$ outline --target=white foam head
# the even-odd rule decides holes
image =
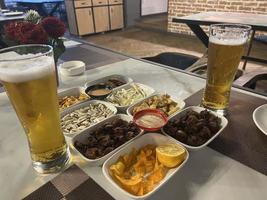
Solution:
[[[5,82],[11,82],[15,83],[38,79],[54,71],[54,61],[52,57],[44,56],[37,54],[31,54],[21,55],[17,54],[14,52],[10,52],[6,53],[0,54],[0,81],[1,80]],[[9,60],[13,59],[15,61],[6,61],[5,57]]]
[[[223,45],[227,45],[236,46],[241,45],[246,43],[247,38],[232,38],[224,37],[210,36],[209,41],[212,43]]]

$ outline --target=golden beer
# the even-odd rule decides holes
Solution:
[[[53,59],[47,55],[27,61],[5,63],[1,65],[1,60],[0,63],[0,78],[3,85],[23,127],[27,136],[28,141],[34,168],[39,172],[46,173],[57,171],[59,169],[68,161],[68,151],[64,136],[63,135],[60,124],[59,108],[57,96],[57,90],[56,77],[54,69]],[[10,65],[6,67],[13,73],[2,71],[1,67],[6,64]],[[14,70],[12,65],[16,65]],[[21,72],[20,65],[23,69]]]
[[[202,105],[210,109],[217,111],[222,114],[225,114],[225,111],[229,104],[230,92],[232,84],[245,48],[245,44],[248,37],[248,33],[245,38],[243,33],[243,35],[234,32],[232,36],[231,34],[219,34],[212,35],[212,32],[209,40],[208,53],[208,64],[206,86],[202,100]],[[233,27],[232,32],[239,29],[234,29],[234,25],[230,25],[230,27]],[[231,32],[231,28],[226,30]],[[220,28],[220,33],[223,31]],[[213,26],[218,26],[217,24]],[[222,26],[227,26],[226,24]]]

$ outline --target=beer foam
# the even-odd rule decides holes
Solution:
[[[237,38],[239,39],[233,38],[222,38],[224,37],[219,38],[215,36],[210,36],[209,41],[209,42],[222,45],[227,45],[236,46],[241,45],[246,43],[246,38]]]
[[[52,72],[54,69],[53,64],[54,66],[54,61],[52,57],[44,56],[42,56],[38,54],[30,54],[20,55],[16,54],[18,55],[12,55],[12,57],[11,58],[15,61],[0,61],[0,80],[7,82],[17,83],[26,81],[33,80],[40,78]],[[4,57],[4,56],[0,54],[0,59]],[[27,59],[27,58],[31,58],[32,59]],[[31,57],[36,56],[33,58]],[[10,55],[9,58],[10,60]]]

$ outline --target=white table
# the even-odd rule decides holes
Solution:
[[[264,200],[267,196],[267,177],[260,173],[207,147],[200,151],[196,152],[191,152],[189,160],[185,167],[180,171],[165,185],[150,198],[154,200],[214,200]],[[0,131],[0,199],[6,200],[21,199],[51,179],[56,175],[39,175],[33,170],[27,144],[26,137],[13,109],[11,106],[5,93],[0,94]],[[132,59],[123,61],[104,66],[87,71],[83,76],[73,78],[67,77],[60,77],[61,85],[61,89],[82,85],[87,81],[93,80],[100,77],[112,74],[120,74],[132,77],[134,81],[143,83],[151,86],[159,91],[166,92],[172,95],[184,99],[205,86],[205,80],[200,78],[158,66]],[[108,183],[103,175],[100,167],[88,167],[77,155],[73,155],[72,160],[75,163],[116,199],[123,200],[129,200],[125,196]]]

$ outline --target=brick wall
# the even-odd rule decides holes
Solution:
[[[207,11],[211,11],[234,12],[251,13],[260,14],[267,14],[267,0],[169,0],[168,15],[168,31],[173,32],[187,34],[193,34],[186,25],[182,24],[172,23],[172,18],[175,17],[183,16],[201,12]]]

